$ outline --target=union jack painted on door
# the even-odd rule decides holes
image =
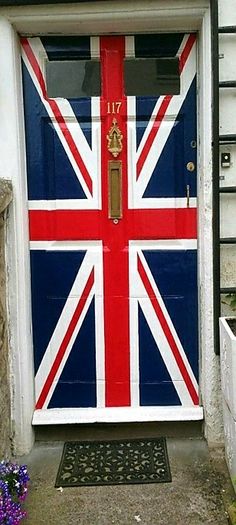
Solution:
[[[188,170],[189,162],[196,166],[196,34],[164,34],[160,35],[126,37],[64,37],[21,38],[25,108],[32,288],[32,308],[35,372],[35,392],[36,414],[51,409],[83,409],[84,414],[93,409],[94,421],[99,410],[105,415],[112,408],[121,408],[116,420],[122,420],[123,411],[141,410],[143,414],[152,407],[198,408],[199,404],[198,384],[197,253],[196,170]],[[65,59],[73,49],[77,58],[99,58],[101,62],[101,97],[87,97],[74,99],[48,98],[45,77],[45,60],[50,60],[57,53]],[[180,94],[145,97],[125,97],[123,67],[125,56],[153,56],[169,56],[179,57]],[[122,166],[122,214],[118,220],[109,217],[109,195],[108,180],[109,164],[114,158],[108,147],[108,136],[114,120],[114,113],[122,139],[122,150],[116,155]]]

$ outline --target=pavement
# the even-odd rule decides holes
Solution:
[[[168,452],[172,476],[172,483],[166,483],[113,486],[84,487],[56,489],[54,485],[63,447],[63,441],[37,441],[31,453],[27,456],[20,458],[20,462],[27,464],[31,479],[28,496],[25,505],[29,517],[21,524],[30,525],[133,525],[137,523],[144,525],[227,525],[229,517],[227,511],[234,498],[233,492],[224,458],[224,452],[222,448],[208,449],[206,442],[201,436],[194,437],[168,437],[167,442]],[[100,433],[91,427],[85,433],[80,433],[80,439],[101,439]],[[119,439],[123,437],[113,432],[111,437]],[[107,432],[104,439],[108,439]],[[152,430],[150,437],[154,435]],[[72,435],[71,440],[76,436]],[[145,434],[147,438],[147,429]]]

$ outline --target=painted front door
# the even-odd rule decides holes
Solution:
[[[169,408],[187,419],[197,416],[199,403],[197,379],[198,373],[197,312],[196,151],[196,37],[193,33],[130,36],[22,38],[23,76],[27,159],[32,290],[32,313],[35,371],[35,422],[64,421],[127,420],[165,418]]]

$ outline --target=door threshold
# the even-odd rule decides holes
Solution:
[[[45,410],[36,410],[34,413],[32,423],[34,425],[76,424],[93,423],[108,423],[166,421],[194,421],[203,419],[203,407],[198,406],[192,407],[180,407],[172,406],[170,407],[137,407],[133,408],[127,407],[97,408],[53,408]]]

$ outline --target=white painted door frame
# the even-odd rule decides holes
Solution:
[[[34,437],[31,424],[34,404],[33,352],[31,322],[30,280],[27,205],[26,168],[20,52],[17,33],[34,35],[43,34],[86,34],[127,33],[169,31],[199,31],[198,72],[199,76],[198,89],[199,96],[198,109],[199,149],[198,167],[199,241],[199,262],[200,346],[201,350],[200,371],[200,384],[202,401],[204,409],[206,434],[209,441],[220,441],[221,419],[219,415],[219,408],[217,387],[219,380],[218,359],[214,352],[213,328],[212,237],[212,209],[211,196],[212,174],[211,141],[211,99],[212,95],[211,78],[210,10],[208,0],[170,0],[132,1],[128,2],[111,0],[111,2],[93,2],[77,4],[0,8],[0,43],[5,52],[0,54],[0,68],[2,75],[0,83],[0,97],[4,102],[0,107],[1,176],[12,181],[14,195],[10,213],[6,251],[8,270],[9,323],[12,379],[12,414],[15,445],[17,453],[26,453],[32,446]]]

